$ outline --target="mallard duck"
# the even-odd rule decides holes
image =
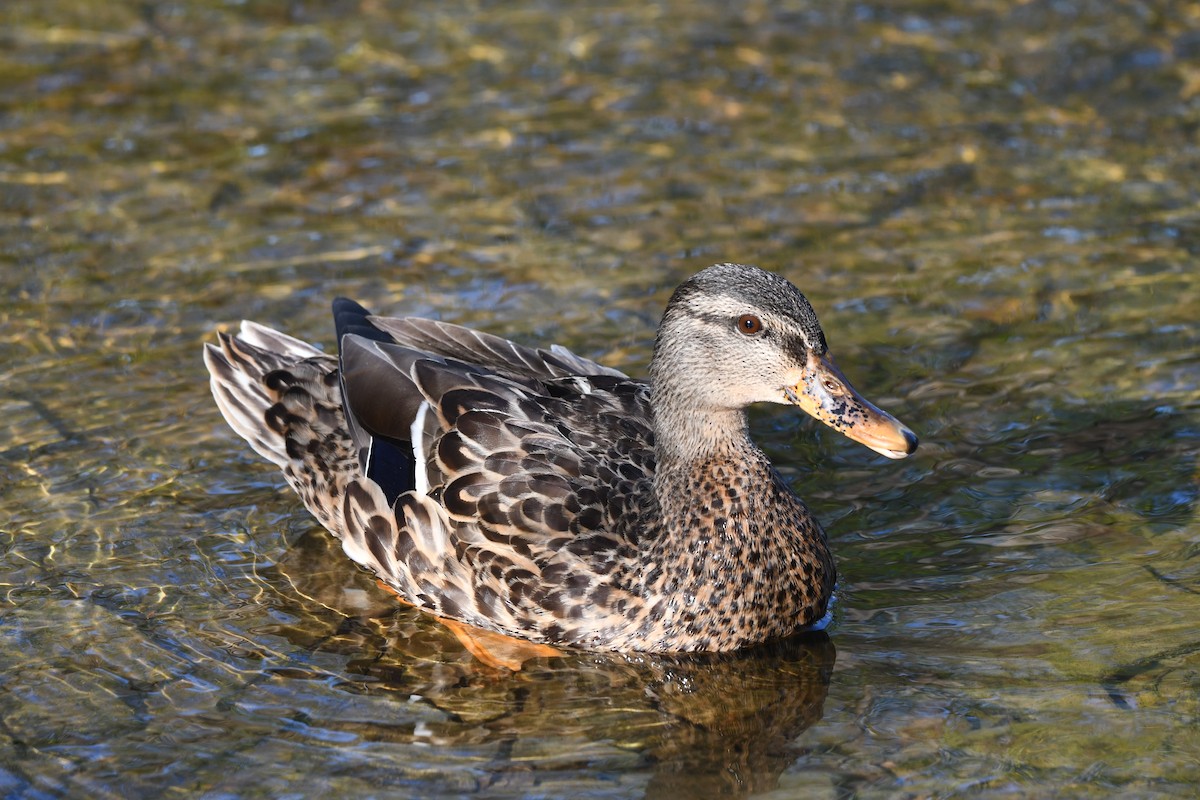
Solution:
[[[677,287],[663,314],[646,383],[555,346],[537,350],[482,332],[432,319],[377,317],[348,299],[333,302],[339,356],[326,355],[316,347],[251,321],[205,348],[212,391],[225,420],[261,455],[278,466],[315,517],[342,542],[344,551],[405,601],[451,621],[541,644],[597,650],[670,652],[731,650],[794,634],[823,619],[836,580],[835,568],[822,527],[749,437],[744,408],[759,401],[793,405],[884,456],[902,459],[918,446],[911,430],[861,397],[834,365],[812,305],[789,281],[757,267],[718,263]]]

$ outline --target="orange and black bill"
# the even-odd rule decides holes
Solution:
[[[798,406],[816,419],[882,455],[895,459],[903,458],[917,450],[918,439],[914,433],[893,416],[876,407],[860,395],[834,365],[828,355],[817,356],[809,352],[807,366],[799,383],[783,389],[788,401]]]

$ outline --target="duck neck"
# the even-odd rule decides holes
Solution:
[[[744,542],[725,526],[731,517],[746,518],[754,516],[757,503],[767,494],[762,488],[771,484],[771,471],[765,455],[750,441],[744,413],[740,411],[707,412],[691,408],[685,414],[674,414],[670,403],[654,407],[656,454],[654,492],[664,525],[650,546],[653,563],[663,566],[669,575],[668,581],[688,580],[676,577],[687,572],[680,566],[696,556],[697,546],[704,551],[702,557],[715,563],[728,564],[734,561],[730,551],[741,550]]]
[[[670,470],[708,461],[715,457],[732,456],[742,452],[757,450],[749,436],[745,412],[741,409],[710,408],[665,386],[653,385],[651,397],[657,466],[658,470]]]

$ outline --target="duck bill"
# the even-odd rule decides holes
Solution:
[[[878,408],[861,396],[834,365],[828,355],[817,356],[810,352],[801,380],[794,386],[785,388],[784,393],[788,400],[819,421],[880,454],[893,459],[903,458],[915,451],[919,440],[914,433],[894,417]]]

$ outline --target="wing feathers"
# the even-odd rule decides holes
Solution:
[[[391,335],[397,343],[438,356],[480,366],[503,376],[544,380],[575,375],[604,375],[627,379],[625,374],[576,355],[565,348],[555,345],[549,351],[521,346],[506,339],[449,323],[417,318],[370,317],[371,324]]]
[[[260,454],[280,466],[312,512],[340,538],[348,557],[372,570],[409,601],[440,614],[509,633],[537,632],[546,641],[574,641],[557,621],[597,612],[587,594],[600,585],[605,596],[626,596],[593,563],[596,553],[613,560],[638,534],[620,529],[654,471],[646,386],[559,347],[540,351],[458,326],[429,320],[374,318],[359,304],[338,300],[334,307],[340,338],[339,361],[301,341],[251,322],[204,349],[214,395],[225,418]]]

